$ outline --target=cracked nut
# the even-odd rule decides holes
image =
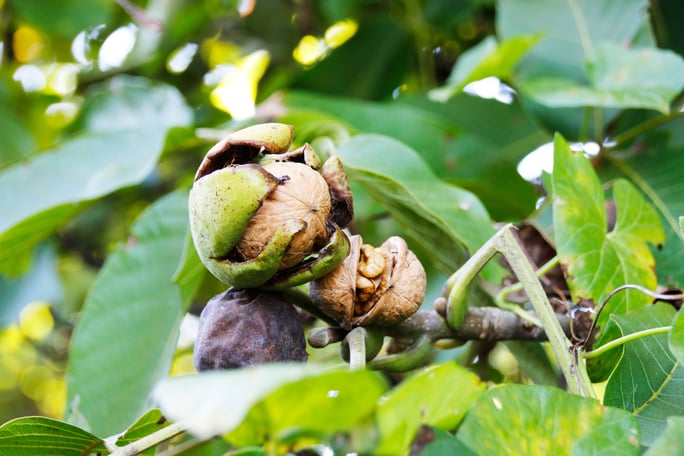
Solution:
[[[399,323],[416,312],[424,300],[426,288],[426,274],[415,254],[408,249],[405,241],[399,237],[390,237],[379,247],[363,244],[361,236],[351,236],[351,253],[340,266],[330,273],[310,283],[309,290],[312,301],[327,315],[334,319],[343,327],[349,329],[355,326],[386,326]]]
[[[286,361],[305,362],[307,357],[305,337],[300,318],[294,306],[284,301],[275,293],[249,289],[231,289],[209,300],[200,317],[200,324],[193,355],[195,367],[198,371],[236,368],[271,362],[282,362]]]
[[[349,242],[342,230],[353,218],[352,198],[347,179],[338,157],[333,156],[321,166],[313,149],[308,144],[289,152],[293,134],[293,126],[273,123],[253,126],[236,132],[211,148],[199,166],[189,198],[190,224],[193,240],[201,260],[208,270],[223,282],[235,287],[260,287],[276,289],[299,285],[328,273],[340,264],[349,252]]]

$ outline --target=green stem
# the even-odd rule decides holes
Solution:
[[[453,328],[461,328],[467,311],[464,296],[467,285],[498,252],[503,255],[529,297],[550,343],[571,392],[590,397],[597,397],[584,366],[577,363],[572,353],[573,345],[566,336],[537,277],[537,273],[532,266],[513,232],[514,226],[508,225],[502,228],[468,259],[464,265],[447,280],[448,296],[446,314],[447,322]]]
[[[184,426],[178,423],[173,423],[159,430],[125,446],[117,449],[112,452],[110,456],[135,456],[146,450],[154,447],[165,441],[185,432]]]
[[[501,289],[495,298],[496,303],[500,306],[507,302],[507,295],[524,290],[523,284],[519,281]],[[542,277],[549,272],[558,264],[559,260],[558,256],[555,256],[536,270],[536,275],[538,278]]]
[[[632,341],[645,337],[660,334],[671,332],[672,326],[665,326],[663,327],[657,327],[635,332],[614,340],[582,355],[584,359],[589,359],[598,357],[609,351],[626,343]]]
[[[680,110],[681,106],[675,106],[675,110],[671,114],[657,117],[647,120],[618,135],[614,138],[615,146],[613,147],[619,147],[636,137],[650,130],[668,122],[683,114]]]
[[[513,227],[509,225],[503,228],[495,238],[495,245],[498,251],[502,253],[525,289],[543,326],[569,388],[570,392],[589,397],[596,397],[595,392],[583,364],[577,364],[572,354],[572,343],[565,335],[557,319],[550,303],[536,275],[516,237],[512,231]]]

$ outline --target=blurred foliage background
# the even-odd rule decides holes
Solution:
[[[21,415],[39,414],[60,418],[66,401],[64,373],[70,334],[88,290],[105,258],[118,243],[126,243],[130,224],[150,202],[174,188],[186,186],[209,143],[221,136],[222,129],[235,128],[254,118],[267,120],[282,114],[283,106],[277,94],[286,87],[337,96],[371,100],[386,100],[432,88],[447,77],[457,56],[494,29],[492,1],[287,1],[269,0],[249,1],[211,0],[199,1],[158,0],[142,1],[81,0],[51,1],[21,0],[0,2],[0,132],[0,171],[44,152],[83,131],[79,121],[84,104],[100,89],[99,84],[121,74],[140,76],[177,87],[191,108],[194,125],[207,129],[175,128],[166,140],[161,160],[141,183],[104,196],[95,203],[71,203],[72,217],[57,216],[55,233],[38,234],[32,249],[3,254],[0,282],[0,422]],[[187,352],[173,368],[181,372],[192,368]],[[1,196],[9,200],[16,196],[11,193]]]
[[[4,212],[0,222],[0,421],[30,413],[61,417],[66,406],[65,369],[71,332],[98,271],[117,245],[136,244],[129,232],[134,219],[153,202],[176,189],[188,189],[197,166],[208,147],[229,131],[254,122],[280,119],[298,125],[297,141],[369,130],[396,137],[416,149],[438,177],[476,193],[494,221],[519,221],[533,213],[539,195],[536,183],[526,182],[516,171],[517,162],[560,130],[571,140],[599,139],[605,125],[580,125],[584,116],[524,115],[521,106],[460,94],[444,105],[426,95],[447,82],[459,57],[497,32],[496,15],[498,4],[492,0],[201,0],[61,0],[0,0],[0,173],[4,173],[0,195]],[[660,0],[649,3],[658,46],[684,54],[684,7],[679,0]],[[358,217],[354,227],[371,243],[402,230],[360,189],[355,190]],[[650,114],[636,110],[611,124],[619,130],[637,124]],[[434,297],[449,271],[428,260]],[[682,264],[671,264],[662,282],[682,285]],[[193,310],[219,289],[215,282],[207,278]],[[171,370],[175,373],[191,370],[188,353],[180,351]],[[106,167],[113,156],[125,156],[124,170]],[[59,166],[48,157],[57,151],[67,156]],[[489,98],[506,97],[506,89],[499,86]],[[134,136],[121,138],[123,127],[137,129]],[[534,43],[516,43],[520,55]],[[102,173],[92,175],[93,163],[101,163]],[[651,33],[633,31],[635,41]],[[117,96],[128,97],[126,104],[117,102]],[[538,114],[539,106],[526,106]],[[607,113],[606,124],[616,118]]]

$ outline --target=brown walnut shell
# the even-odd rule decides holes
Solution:
[[[378,247],[363,246],[361,236],[356,235],[351,237],[351,253],[340,266],[325,276],[309,283],[309,292],[312,300],[327,315],[334,319],[343,327],[349,329],[355,326],[387,326],[397,324],[415,313],[423,302],[427,285],[426,274],[415,254],[409,250],[405,241],[399,237],[391,237]],[[365,251],[373,251],[381,252],[386,262],[382,271],[369,277],[363,275],[364,266],[362,257]]]
[[[263,200],[262,205],[250,221],[236,249],[247,260],[256,258],[273,235],[278,226],[290,219],[305,221],[305,228],[295,235],[285,252],[279,269],[285,269],[300,263],[308,254],[324,245],[328,237],[327,221],[331,210],[331,201],[326,182],[320,174],[304,164],[289,162],[273,162],[262,167],[278,179],[278,187]]]

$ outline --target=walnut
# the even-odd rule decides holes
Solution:
[[[363,243],[359,235],[351,237],[351,253],[339,267],[327,275],[310,283],[309,288],[311,298],[327,315],[334,319],[343,327],[349,329],[354,326],[385,326],[399,323],[417,311],[424,299],[426,288],[426,274],[415,254],[409,250],[405,241],[399,237],[390,237],[378,248]]]

